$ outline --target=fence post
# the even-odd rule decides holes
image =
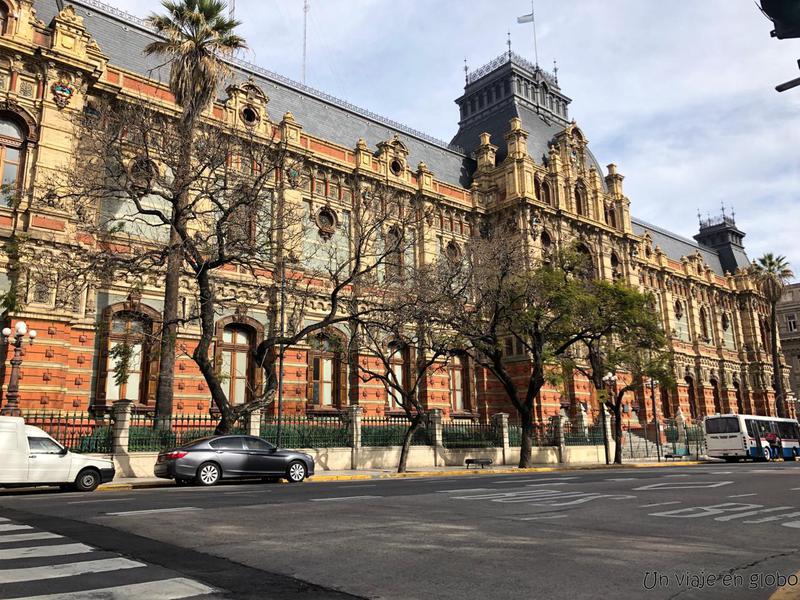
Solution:
[[[361,439],[363,407],[357,405],[352,405],[348,407],[348,425],[350,436],[351,458],[351,469],[358,469],[358,457],[362,439]]]
[[[441,409],[432,409],[430,412],[431,442],[434,453],[434,466],[439,466],[439,462],[440,454],[443,454],[443,419]]]
[[[605,417],[603,426],[604,428],[604,443],[608,449],[609,457],[608,455],[609,462],[613,462],[613,459],[616,455],[616,448],[617,440],[613,438],[612,423],[612,416],[607,407],[603,405],[600,409],[604,411]],[[624,442],[620,439],[620,443]]]
[[[129,435],[131,423],[131,417],[133,400],[118,400],[113,402],[112,409],[112,453],[115,455],[123,455],[128,453],[129,447]]]
[[[249,413],[247,427],[248,435],[258,437],[260,436],[261,414],[261,410],[257,409]]]
[[[569,420],[563,408],[557,416],[555,420],[555,441],[557,442],[559,463],[564,463],[566,458],[566,451],[565,428],[564,424]]]
[[[503,465],[508,465],[507,458],[510,450],[509,427],[509,415],[506,413],[497,413],[492,416],[494,428],[499,431],[501,444],[502,444],[502,457]]]

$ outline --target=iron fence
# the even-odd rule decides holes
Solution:
[[[197,414],[181,415],[174,415],[164,418],[156,417],[151,414],[132,414],[129,432],[128,451],[151,452],[160,451],[184,445],[194,440],[213,435],[220,419],[214,416]],[[242,426],[235,426],[231,429],[230,434],[242,434],[246,432]]]
[[[443,446],[446,448],[491,448],[502,445],[502,440],[499,439],[501,434],[499,429],[491,424],[483,424],[471,422],[452,422],[443,424],[442,428]]]
[[[351,437],[349,425],[346,420],[339,416],[323,416],[319,417],[289,416],[280,419],[281,431],[281,446],[292,448],[322,448],[345,447],[351,446]],[[277,443],[278,418],[266,415],[262,415],[260,426],[260,436],[272,443]]]
[[[700,421],[694,423],[690,421],[679,427],[676,419],[665,420],[664,429],[666,442],[665,447],[665,452],[678,456],[690,456],[694,455],[697,458],[705,454],[705,437],[702,422]]]
[[[98,416],[85,412],[33,411],[23,411],[23,417],[28,425],[36,426],[41,429],[71,451],[81,453],[111,453],[113,449],[113,436],[111,420],[107,415]]]
[[[563,422],[563,432],[564,444],[568,446],[595,446],[604,444],[604,433],[602,424],[598,424],[585,427],[569,422]]]
[[[554,446],[558,444],[555,429],[549,424],[535,423],[533,425],[532,446],[539,447]],[[514,447],[520,447],[522,440],[522,425],[509,423],[508,429],[509,441],[509,446]]]
[[[410,425],[410,421],[404,418],[388,417],[364,417],[361,422],[361,445],[371,447],[401,446],[407,431]],[[432,445],[433,441],[431,431],[423,422],[413,435],[410,445],[419,446]]]

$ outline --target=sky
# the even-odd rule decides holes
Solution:
[[[624,192],[631,199],[631,214],[689,238],[698,232],[697,214],[719,216],[723,202],[729,215],[734,209],[737,226],[746,233],[745,245],[751,260],[768,251],[786,256],[800,277],[800,88],[778,94],[775,85],[799,76],[800,41],[770,39],[771,24],[751,0],[535,0],[539,62],[548,69],[556,58],[561,91],[573,99],[569,112],[589,139],[590,148],[603,166],[614,162],[625,177]],[[309,0],[306,84],[448,142],[457,131],[458,113],[454,101],[464,89],[464,58],[471,71],[505,51],[509,31],[514,52],[533,59],[532,27],[516,23],[517,17],[531,12],[531,2],[520,0]],[[241,58],[298,81],[302,78],[303,0],[236,0],[236,14],[250,49]],[[141,18],[160,7],[158,0],[105,0]]]

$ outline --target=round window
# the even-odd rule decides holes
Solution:
[[[457,243],[451,240],[447,245],[445,252],[448,259],[452,261],[458,261],[461,257],[461,250]]]
[[[326,207],[322,207],[317,214],[316,219],[317,225],[323,235],[329,235],[333,233],[336,227],[337,221],[336,216],[332,209]]]
[[[400,160],[394,158],[390,163],[390,169],[392,173],[396,176],[400,176],[403,171],[403,166]]]
[[[244,123],[249,126],[252,126],[258,123],[259,119],[259,115],[256,109],[250,106],[247,106],[242,109],[241,113],[241,117]]]

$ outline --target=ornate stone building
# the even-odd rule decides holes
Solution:
[[[800,284],[796,283],[786,287],[777,311],[781,346],[784,354],[785,363],[791,369],[790,382],[791,388],[796,400],[800,395],[800,328],[797,321],[800,319]]]
[[[279,129],[291,148],[313,163],[318,183],[297,193],[313,212],[322,204],[345,210],[352,197],[340,183],[357,169],[428,203],[436,212],[411,258],[421,264],[469,240],[481,215],[502,213],[524,231],[532,260],[554,247],[575,241],[590,258],[597,276],[622,280],[655,294],[658,312],[671,336],[679,385],[676,393],[659,392],[658,411],[664,417],[734,411],[775,413],[765,326],[767,309],[741,268],[748,265],[740,231],[730,217],[703,223],[694,242],[633,217],[621,174],[613,163],[604,170],[589,149],[587,136],[569,116],[569,101],[555,77],[514,54],[506,53],[469,75],[458,103],[461,120],[450,145],[252,65],[232,60],[234,85],[208,110],[207,118],[230,124],[241,118]],[[92,98],[127,98],[168,112],[175,109],[160,61],[143,53],[154,34],[140,21],[96,0],[0,0],[0,154],[4,185],[17,190],[22,201],[0,205],[0,236],[5,242],[0,283],[7,291],[11,275],[24,275],[25,265],[15,263],[13,246],[21,237],[44,251],[71,235],[70,216],[56,205],[32,201],[50,173],[67,163],[76,141],[69,114],[87,109]],[[119,397],[133,400],[142,408],[154,406],[155,362],[139,348],[128,383],[119,387],[109,375],[109,350],[121,334],[135,340],[158,327],[161,277],[154,273],[143,288],[132,290],[128,281],[115,281],[102,288],[87,289],[65,309],[54,301],[59,290],[28,280],[21,303],[5,312],[8,324],[23,318],[41,332],[35,344],[27,348],[21,382],[22,407],[74,410],[105,406]],[[334,411],[356,402],[370,415],[391,412],[391,400],[382,388],[358,385],[344,356],[323,339],[288,351],[285,390],[287,413]],[[230,288],[249,309],[224,315],[219,322],[216,349],[228,376],[230,398],[242,401],[257,377],[249,353],[268,327],[267,314],[243,277],[232,279]],[[497,386],[464,361],[434,376],[424,392],[427,406],[443,408],[446,417],[485,418],[494,411],[508,408]],[[536,415],[542,420],[564,408],[574,412],[581,402],[593,413],[597,405],[591,385],[577,376],[561,387],[544,390]],[[192,360],[182,355],[176,369],[176,412],[208,412],[209,393]],[[190,325],[181,330],[179,345],[191,347],[198,334]],[[526,358],[511,346],[507,355],[524,374]],[[647,401],[632,399],[641,419],[651,419]],[[346,226],[346,221],[319,214],[329,225]],[[7,356],[1,380],[8,383],[9,371]]]

